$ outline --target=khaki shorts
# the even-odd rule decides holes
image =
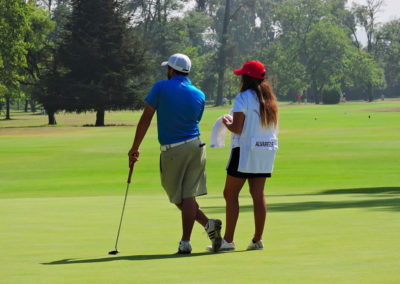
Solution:
[[[204,144],[201,146],[201,139],[196,139],[189,142],[169,149],[161,152],[160,159],[160,165],[161,183],[169,198],[171,203],[180,204],[184,198],[194,197],[207,194],[205,166],[206,162],[206,152]]]

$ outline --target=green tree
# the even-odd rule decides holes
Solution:
[[[269,80],[279,97],[308,90],[318,103],[321,99],[321,93],[324,88],[332,88],[351,87],[364,88],[365,81],[349,72],[360,73],[355,68],[364,69],[371,84],[382,86],[379,68],[375,61],[364,57],[364,53],[357,53],[360,46],[356,38],[356,29],[360,24],[355,13],[346,9],[347,0],[196,0],[192,11],[181,12],[186,0],[130,0],[127,10],[133,17],[134,30],[138,33],[152,55],[149,65],[157,65],[172,53],[178,52],[187,53],[193,60],[193,70],[191,75],[195,83],[204,90],[208,98],[215,99],[216,105],[220,104],[224,96],[231,94],[233,86],[237,87],[237,82],[231,78],[232,69],[239,67],[244,61],[252,59],[259,60],[265,63]],[[154,78],[165,78],[164,69],[154,69]],[[359,67],[352,64],[361,57],[364,61]]]
[[[278,46],[276,43],[272,47],[278,55],[275,60],[274,56],[269,56],[268,60],[270,60],[272,68],[270,75],[276,76],[276,82],[278,94],[283,95],[287,93],[296,94],[312,85],[309,71],[311,70],[307,65],[309,61],[309,50],[307,47],[309,33],[313,26],[318,25],[322,17],[328,16],[328,6],[324,4],[321,0],[302,0],[298,1],[284,0],[275,7],[273,19],[277,28],[277,34],[276,38],[279,42]],[[313,97],[318,97],[316,93],[312,93]]]
[[[131,34],[128,25],[129,19],[124,16],[124,10],[120,1],[110,0],[72,0],[72,14],[69,22],[66,27],[65,38],[59,50],[60,59],[67,72],[62,78],[59,91],[65,96],[64,104],[67,111],[85,111],[92,110],[96,111],[96,126],[104,126],[105,110],[136,108],[140,106],[140,101],[135,86],[135,75],[140,75],[145,69],[145,64],[143,58],[144,52],[139,39]]]
[[[385,76],[387,83],[388,90],[385,92],[390,96],[398,96],[399,92],[398,91],[400,87],[400,19],[399,19],[388,22],[380,28],[377,36],[379,40],[378,39],[377,46],[377,56],[380,61],[383,62],[385,72]]]
[[[186,1],[174,0],[146,1],[138,0],[133,1],[128,1],[128,5],[127,9],[129,14],[133,15],[132,24],[133,22],[134,32],[140,36],[141,40],[146,46],[147,52],[152,57],[148,57],[146,62],[148,66],[159,66],[160,62],[165,61],[172,53],[185,53],[192,59],[192,69],[190,75],[192,82],[206,93],[207,99],[212,98],[215,87],[215,63],[214,61],[215,45],[214,35],[208,33],[213,23],[213,19],[206,12],[199,9],[189,10],[185,12],[180,11]],[[165,79],[166,75],[165,68],[159,68],[155,67],[152,71],[148,78],[150,82]]]
[[[33,89],[33,95],[36,100],[42,104],[48,116],[48,121],[49,125],[53,125],[57,124],[55,114],[59,110],[63,109],[64,98],[59,90],[62,85],[61,77],[66,73],[66,69],[62,67],[59,56],[57,56],[57,51],[62,41],[62,37],[65,31],[65,27],[67,20],[71,13],[68,0],[58,0],[55,4],[51,1],[45,3],[53,23],[54,23],[54,27],[44,40],[45,44],[44,48],[39,50],[43,60],[41,63],[40,76],[37,87]]]
[[[276,7],[274,13],[274,20],[278,28],[276,40],[265,54],[267,59],[271,62],[271,75],[276,76],[275,85],[278,89],[278,94],[283,92],[294,93],[310,88],[309,93],[316,103],[320,103],[323,88],[344,87],[344,81],[348,86],[350,78],[356,78],[348,75],[357,50],[357,43],[352,41],[352,36],[355,31],[355,18],[345,7],[346,1],[323,0],[301,0],[297,1],[285,0]],[[372,65],[365,65],[371,68],[370,72],[372,75],[376,71]]]
[[[349,49],[354,48],[349,38],[343,29],[329,21],[320,21],[320,22],[311,26],[308,34],[307,35],[306,47],[307,51],[306,66],[307,72],[310,77],[312,89],[315,96],[315,102],[318,103],[321,101],[322,88],[339,84],[342,80],[345,73],[346,64],[349,57]]]
[[[54,24],[50,18],[50,13],[46,11],[41,7],[37,7],[29,16],[29,28],[26,34],[25,39],[27,51],[26,57],[27,61],[27,65],[25,69],[25,74],[23,83],[24,87],[24,92],[31,101],[31,106],[35,106],[34,99],[41,99],[42,93],[46,93],[46,89],[43,85],[43,78],[47,71],[49,65],[52,60],[51,47],[51,43],[48,39],[50,34],[54,28]],[[48,111],[49,119],[49,124],[55,124],[54,112]],[[39,101],[46,107],[46,101]]]
[[[23,68],[26,67],[26,47],[25,36],[29,26],[28,17],[33,8],[31,5],[23,0],[2,0],[0,3],[0,54],[1,58],[0,79],[0,84],[6,88],[4,95],[6,103],[6,119],[10,119],[10,102],[13,96],[18,94],[17,90],[23,78]]]
[[[4,86],[0,84],[0,115],[2,114],[4,105],[4,99],[3,101],[4,95],[7,90]],[[1,56],[0,59],[1,61]]]
[[[376,35],[377,35],[377,14],[379,13],[380,9],[384,3],[384,0],[367,0],[365,5],[361,5],[354,3],[352,9],[354,16],[355,14],[356,23],[364,29],[366,33],[367,39],[367,45],[366,49],[375,59],[376,51],[376,47],[378,39]],[[372,84],[369,84],[367,91],[367,97],[368,101],[373,101],[374,98],[373,93],[374,89]]]
[[[296,95],[299,92],[301,92],[307,88],[309,84],[308,83],[306,68],[303,64],[300,63],[297,48],[291,45],[284,46],[280,41],[276,41],[267,48],[262,50],[260,53],[261,61],[266,63],[268,78],[278,98],[283,98],[289,93]]]
[[[196,56],[200,56],[205,53],[202,37],[203,32],[209,24],[211,18],[204,12],[189,11],[186,13],[180,11],[184,8],[185,0],[159,0],[155,1],[137,0],[129,0],[127,7],[128,13],[132,15],[132,22],[135,32],[146,46],[146,48],[151,55],[148,59],[147,66],[156,66],[167,59],[172,53],[185,53],[188,48],[192,59]],[[153,71],[151,77],[157,80],[165,78],[165,69],[159,68]],[[192,67],[196,68],[195,63]]]
[[[371,54],[363,50],[353,50],[349,60],[345,75],[344,82],[347,87],[353,88],[357,88],[362,90],[367,93],[370,87],[375,88],[381,87],[385,85],[384,70],[378,66],[377,62],[374,59]]]
[[[225,0],[224,15],[222,23],[222,30],[220,34],[220,46],[218,51],[217,60],[218,82],[217,94],[216,101],[216,105],[221,105],[223,96],[223,89],[225,84],[224,80],[226,69],[226,64],[228,48],[228,38],[229,34],[228,32],[228,28],[231,18],[230,10],[231,8],[231,0]]]
[[[271,12],[273,5],[272,1],[266,0],[255,1],[255,0],[234,1],[229,0],[219,2],[219,7],[216,12],[215,22],[213,28],[217,35],[219,45],[217,46],[216,59],[216,69],[218,76],[218,80],[216,105],[220,105],[222,101],[223,95],[229,93],[226,83],[230,80],[225,80],[226,72],[232,72],[232,69],[242,65],[245,60],[261,60],[258,57],[260,49],[266,48],[273,42],[275,34],[273,27],[273,21]]]

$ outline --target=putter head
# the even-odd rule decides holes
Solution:
[[[107,254],[111,255],[115,255],[119,253],[119,251],[118,250],[115,250],[111,251]]]

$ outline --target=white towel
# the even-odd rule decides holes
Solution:
[[[216,121],[213,127],[211,135],[210,147],[213,148],[221,148],[225,146],[225,138],[227,127],[223,124],[222,119],[223,115],[216,120]],[[229,116],[232,120],[232,116],[228,115],[226,116]]]

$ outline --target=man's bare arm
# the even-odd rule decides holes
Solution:
[[[142,140],[143,140],[150,125],[155,112],[155,109],[148,104],[147,103],[141,117],[137,126],[134,140],[133,144],[128,154],[129,158],[129,162],[135,162],[138,160],[139,154],[139,148],[141,144]]]

